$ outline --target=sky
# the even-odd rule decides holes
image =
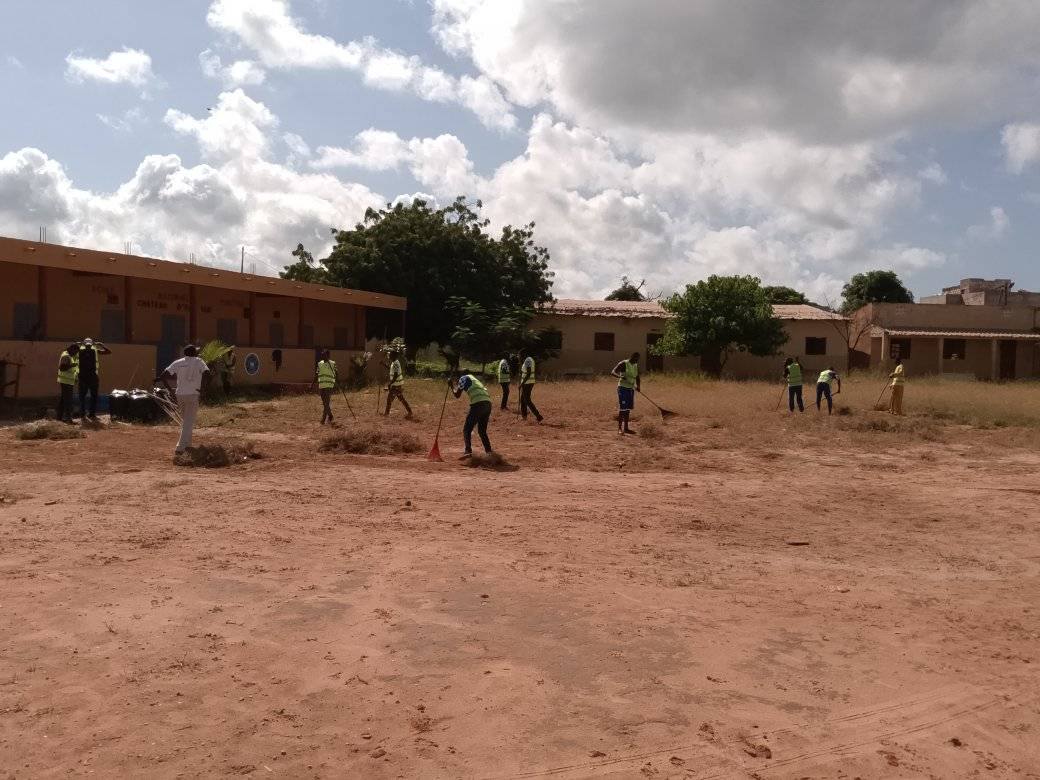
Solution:
[[[534,221],[537,241],[550,249],[557,297],[604,297],[625,275],[665,294],[712,274],[747,273],[801,290],[818,302],[836,303],[849,276],[873,268],[894,269],[919,297],[970,276],[1012,278],[1020,289],[1040,289],[1040,4],[1032,0],[911,0],[902,3],[729,0],[215,0],[90,0],[5,0],[0,9],[0,234],[36,240],[43,225],[51,242],[135,253],[238,268],[241,246],[258,273],[276,273],[299,242],[320,257],[331,248],[331,228],[352,228],[369,208],[419,197],[443,205],[460,195],[481,203],[494,229]]]

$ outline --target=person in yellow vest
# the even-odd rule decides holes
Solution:
[[[630,414],[634,407],[635,393],[641,389],[639,367],[639,352],[633,352],[629,359],[619,362],[613,369],[611,374],[619,379],[617,391],[619,404],[618,429],[618,434],[631,434],[635,433],[629,426]]]
[[[890,413],[898,415],[903,415],[903,399],[905,379],[904,368],[901,359],[896,358],[894,370],[890,373],[891,385]]]
[[[78,343],[74,343],[61,353],[59,360],[57,377],[60,393],[56,414],[57,420],[71,424],[74,404],[74,388],[78,378],[79,366],[78,354],[80,347]]]
[[[507,352],[498,363],[497,368],[497,376],[502,392],[501,409],[506,411],[510,390],[511,377],[510,362],[510,356]]]
[[[81,343],[78,358],[78,374],[80,409],[81,417],[95,419],[99,392],[100,356],[111,354],[111,350],[101,342],[96,343],[90,338],[85,338]],[[90,398],[90,406],[86,406],[88,394]]]
[[[336,363],[330,359],[330,351],[324,348],[320,353],[320,358],[316,368],[316,376],[319,393],[323,406],[323,413],[320,425],[333,424],[333,414],[331,408],[331,396],[338,382],[338,372]]]
[[[520,414],[526,420],[529,412],[533,414],[539,423],[544,419],[532,401],[531,395],[536,383],[535,372],[535,361],[526,349],[521,351],[522,364],[520,370]]]
[[[823,397],[826,397],[828,405],[828,414],[832,414],[833,405],[832,394],[833,383],[837,383],[837,392],[841,393],[841,380],[837,373],[832,367],[829,367],[821,372],[817,380],[816,393],[816,402],[817,410],[821,411],[821,401]]]
[[[384,416],[389,416],[392,402],[395,398],[400,400],[406,411],[406,418],[411,419],[413,415],[410,407],[403,393],[404,379],[402,365],[400,360],[401,354],[398,350],[390,353],[392,360],[389,367],[389,377],[387,389],[387,398]]]
[[[449,379],[449,386],[455,398],[459,398],[463,392],[467,393],[470,405],[463,429],[464,447],[464,452],[460,459],[472,458],[472,430],[476,427],[483,446],[486,453],[491,454],[492,448],[487,431],[492,409],[491,397],[486,388],[475,376],[469,373],[460,375],[453,384]]]
[[[784,374],[788,386],[789,406],[789,411],[793,413],[796,401],[800,412],[804,412],[803,393],[803,381],[802,368],[797,358],[787,358],[785,363]]]

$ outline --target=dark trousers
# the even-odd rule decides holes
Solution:
[[[531,399],[531,395],[534,385],[532,384],[521,385],[520,408],[522,417],[526,419],[529,411],[535,416],[538,421],[543,420],[542,416]]]
[[[832,400],[832,394],[830,384],[825,382],[819,382],[816,387],[816,404],[818,411],[821,407],[821,399],[825,396],[828,404],[828,412],[831,413],[833,405]]]
[[[403,388],[399,386],[391,386],[388,390],[385,411],[385,416],[389,416],[392,402],[395,398],[400,400],[406,411],[406,415],[412,417],[412,411],[403,393]]]
[[[471,405],[463,429],[465,452],[471,453],[472,428],[476,427],[485,451],[491,454],[492,448],[487,431],[492,409],[491,401],[481,401]]]
[[[88,375],[80,374],[79,379],[79,389],[80,411],[82,417],[95,417],[97,408],[97,397],[99,389],[99,377],[96,375]],[[88,393],[90,396],[90,405],[88,411],[87,400]]]
[[[507,383],[500,383],[502,391],[501,409],[507,409],[507,405],[510,393],[510,385],[507,381]]]
[[[319,393],[323,406],[323,412],[321,424],[330,423],[333,421],[333,415],[330,403],[333,390],[332,388],[319,388]]]
[[[71,422],[74,409],[73,392],[73,385],[59,383],[60,393],[56,414],[56,418],[60,421]]]
[[[804,412],[804,408],[802,390],[802,385],[796,385],[794,386],[789,386],[789,409],[792,413],[794,410],[796,399],[799,410]]]

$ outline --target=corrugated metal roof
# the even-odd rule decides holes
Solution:
[[[610,301],[575,299],[558,299],[551,307],[547,307],[546,312],[569,316],[580,316],[665,319],[671,316],[658,301]],[[843,320],[842,315],[826,311],[810,305],[773,305],[775,316],[785,320]]]
[[[887,332],[890,337],[902,338],[915,337],[943,338],[1029,340],[1040,340],[1040,333],[1017,331],[1003,331],[979,329],[962,329],[958,330],[937,328],[885,328],[875,325],[872,329],[872,337],[880,337]]]

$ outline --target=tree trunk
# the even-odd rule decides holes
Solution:
[[[700,357],[701,370],[710,376],[717,378],[721,376],[723,364],[723,352],[721,348],[717,347],[710,347],[703,350]]]

